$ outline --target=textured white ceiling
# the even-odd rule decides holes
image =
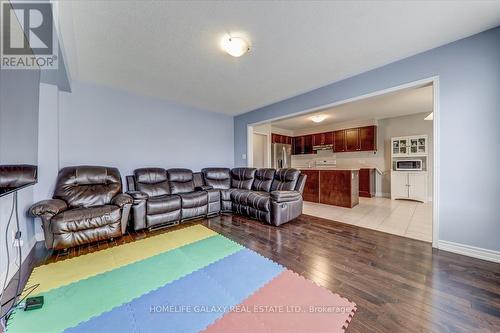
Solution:
[[[114,87],[212,111],[235,115],[275,102],[479,32],[500,25],[500,1],[324,1],[320,2],[280,1],[271,2],[253,1],[59,1],[61,32],[64,40],[72,79]],[[240,58],[231,58],[220,49],[220,39],[227,33],[248,38],[252,44],[251,52]]]
[[[375,120],[395,117],[413,114],[433,111],[433,87],[429,85],[424,87],[408,89],[373,97],[368,98],[319,111],[273,122],[272,126],[288,130],[298,130],[311,128],[315,126],[321,126],[338,123],[354,121]],[[319,115],[319,114],[328,116],[325,120],[320,123],[315,123],[310,119],[312,115]]]

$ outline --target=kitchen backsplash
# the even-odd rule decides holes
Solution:
[[[371,152],[334,153],[331,151],[318,151],[318,154],[292,155],[292,167],[299,168],[318,167],[322,166],[324,167],[353,168],[377,168],[382,172],[386,171],[387,167],[385,164],[384,157],[379,154],[375,154]]]

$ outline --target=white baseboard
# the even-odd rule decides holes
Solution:
[[[442,250],[475,258],[489,261],[494,262],[500,263],[500,251],[495,251],[467,245],[462,244],[458,243],[440,240],[438,243],[438,249]]]
[[[390,193],[376,192],[375,197],[391,198],[391,197]]]

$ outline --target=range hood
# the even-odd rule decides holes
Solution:
[[[312,147],[312,148],[314,151],[323,150],[333,150],[333,145],[331,144],[327,144],[329,145],[317,145]]]

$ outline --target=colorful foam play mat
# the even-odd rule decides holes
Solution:
[[[240,245],[201,225],[196,225],[35,268],[26,286],[39,285],[30,296],[44,296],[43,308],[29,311],[17,310],[8,322],[7,333],[27,332],[200,332],[344,332],[356,309],[355,304],[323,288],[259,254]]]

